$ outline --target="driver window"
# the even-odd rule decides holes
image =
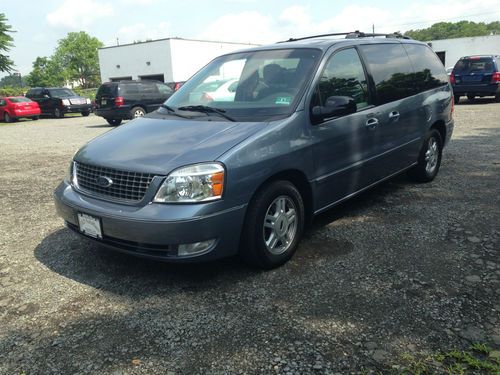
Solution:
[[[358,110],[368,106],[368,91],[367,80],[358,54],[355,49],[351,48],[337,52],[333,55],[328,62],[317,86],[313,97],[312,106],[324,106],[327,99],[332,96],[346,96],[354,98]]]

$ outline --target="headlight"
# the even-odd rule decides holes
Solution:
[[[174,202],[184,203],[185,202],[195,202],[210,201],[220,199],[223,192],[225,172],[222,165],[218,163],[202,163],[180,168],[169,174],[158,191],[153,202],[169,203]]]
[[[86,104],[91,104],[91,100],[88,98],[86,98]]]
[[[62,99],[62,104],[65,106],[69,106],[70,104],[70,103],[69,99]]]

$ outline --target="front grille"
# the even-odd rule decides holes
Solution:
[[[142,200],[154,176],[151,174],[125,171],[90,165],[75,162],[74,166],[76,173],[77,187],[94,195],[110,198],[112,200],[119,200],[135,202]],[[107,187],[103,187],[98,181],[100,177],[106,177],[113,182]]]
[[[72,98],[71,100],[70,98],[70,103],[74,105],[79,105],[86,104],[86,99],[80,98]]]

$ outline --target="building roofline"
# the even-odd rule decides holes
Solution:
[[[104,49],[117,48],[125,46],[129,46],[134,45],[149,43],[161,41],[174,40],[178,40],[189,41],[200,42],[217,43],[228,44],[254,46],[260,46],[259,44],[251,43],[232,42],[220,41],[206,40],[196,39],[192,39],[176,37],[171,37],[167,38],[163,38],[151,40],[141,41],[134,43],[130,43],[122,44],[114,46],[107,46],[99,48],[99,50]]]
[[[430,43],[446,41],[453,40],[464,39],[483,38],[496,37],[500,37],[500,34],[494,34],[492,35],[471,36],[465,37],[450,38],[444,39],[428,40],[424,43]]]

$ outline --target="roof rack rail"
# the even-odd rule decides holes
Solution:
[[[361,38],[368,37],[380,37],[382,36],[388,38],[393,38],[412,39],[406,36],[405,36],[398,32],[388,34],[382,33],[365,33],[358,30],[353,32],[333,33],[323,34],[304,37],[296,38],[289,38],[288,40],[276,42],[278,43],[282,43],[298,41],[302,40],[318,38],[332,36],[341,36],[345,35],[346,40],[347,39]]]

